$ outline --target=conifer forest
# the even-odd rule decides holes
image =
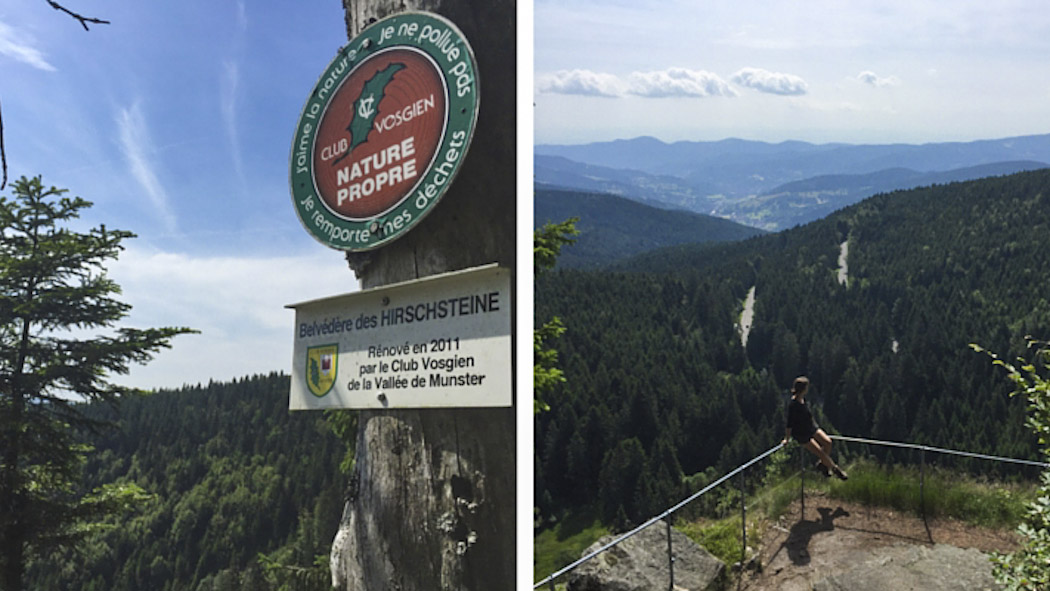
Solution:
[[[1026,335],[1044,339],[1050,334],[1050,233],[1050,171],[1045,170],[877,195],[810,224],[740,242],[673,246],[608,263],[601,271],[563,269],[544,274],[536,284],[536,322],[558,316],[567,329],[557,345],[566,381],[545,397],[551,408],[535,419],[535,507],[539,526],[583,509],[597,510],[603,522],[619,528],[642,522],[695,491],[697,482],[707,482],[779,443],[784,433],[783,411],[793,377],[806,374],[812,382],[809,398],[821,427],[833,433],[1035,459],[1038,442],[1025,424],[1023,399],[1011,398],[1002,374],[968,346],[973,342],[1010,358],[1025,354]],[[750,290],[754,290],[753,318],[745,339],[739,325]],[[990,469],[960,462],[960,469]]]

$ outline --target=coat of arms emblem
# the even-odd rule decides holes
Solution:
[[[338,344],[325,345],[307,348],[306,375],[308,388],[316,397],[323,397],[329,392],[335,383],[338,360]]]

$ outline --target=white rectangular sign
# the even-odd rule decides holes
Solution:
[[[370,409],[438,407],[495,407],[512,405],[511,346],[511,291],[509,270],[491,265],[289,306],[296,311],[294,348],[289,405],[291,410],[338,408]]]

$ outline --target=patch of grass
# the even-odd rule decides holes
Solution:
[[[715,521],[701,521],[684,524],[676,527],[683,533],[724,563],[730,565],[741,560],[741,528],[739,516]]]
[[[828,494],[834,498],[866,504],[888,507],[917,514],[921,514],[920,498],[928,517],[951,517],[982,527],[1011,528],[1019,523],[1025,512],[1025,504],[1033,498],[1031,487],[987,483],[951,471],[927,468],[925,476],[924,491],[920,496],[920,468],[914,467],[884,466],[865,461],[859,461],[848,468],[849,481],[832,480],[828,486]]]
[[[748,511],[759,513],[769,520],[774,520],[787,512],[788,507],[799,498],[799,477],[795,475],[764,486],[758,490],[749,498]],[[807,490],[811,486],[807,480]]]
[[[584,550],[600,538],[610,533],[608,528],[600,523],[595,511],[585,511],[558,522],[555,526],[538,533],[534,537],[534,580],[538,581],[580,558]]]

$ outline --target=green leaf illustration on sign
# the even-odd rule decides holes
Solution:
[[[309,371],[309,379],[311,384],[316,388],[320,388],[320,373],[317,361],[315,358],[310,358],[309,361],[310,366]]]
[[[405,68],[405,64],[397,63],[392,63],[384,69],[378,72],[364,84],[361,94],[354,104],[354,111],[352,119],[347,129],[351,135],[350,151],[360,144],[366,141],[378,111],[378,107],[384,96],[386,87],[392,79],[395,73]]]

